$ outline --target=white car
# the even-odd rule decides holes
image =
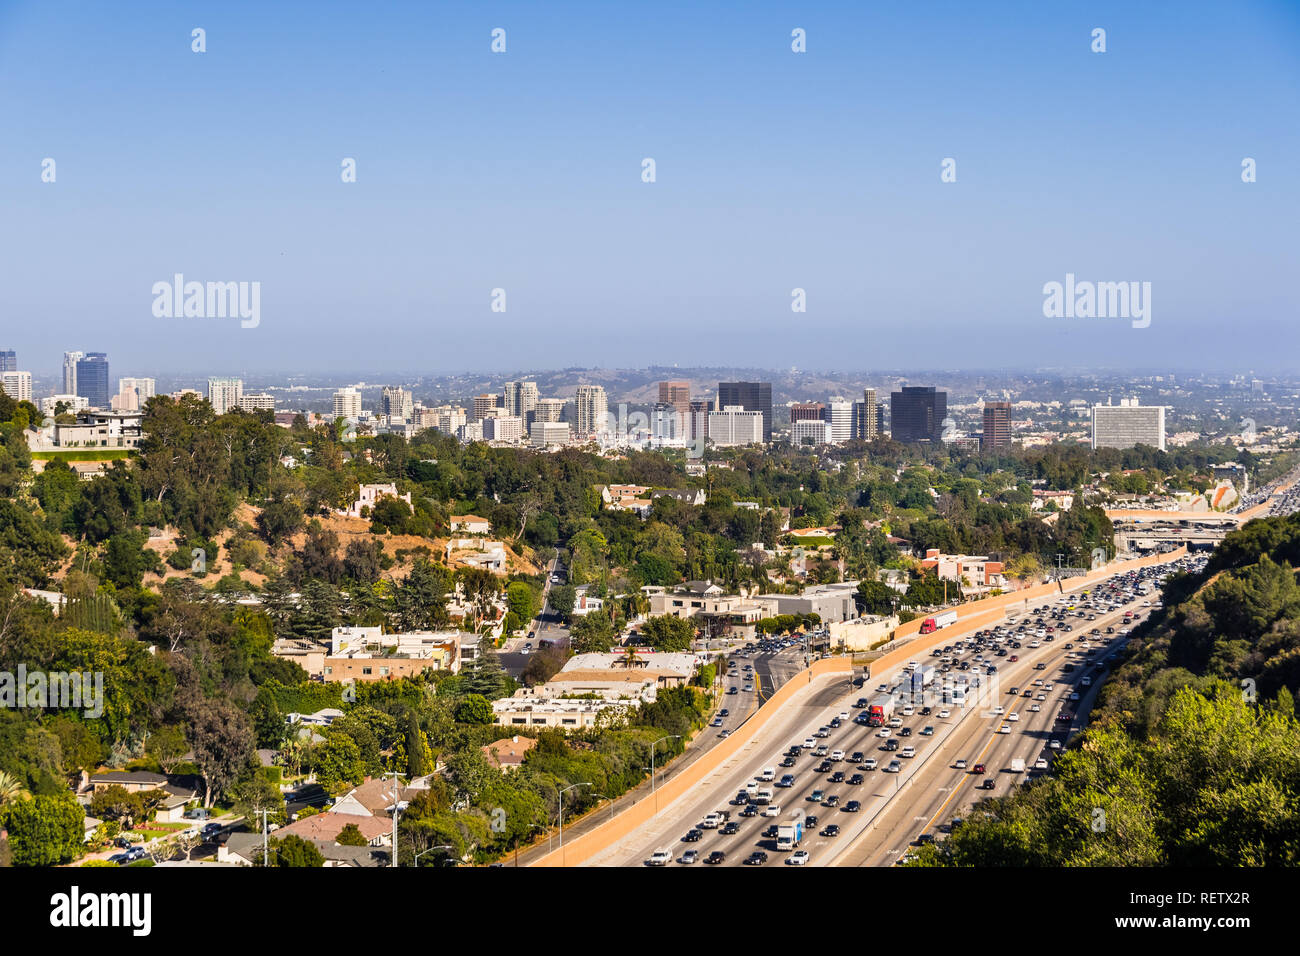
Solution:
[[[1005,714],[1005,708],[999,705],[992,708],[992,714],[1000,716]]]
[[[842,721],[847,721],[851,718],[847,711],[841,711],[838,715],[838,719]]]
[[[1041,707],[1039,703],[1034,703],[1028,708],[1032,712],[1041,712]]]
[[[878,765],[876,758],[868,758],[860,765],[862,769],[870,771],[876,769]]]
[[[845,754],[843,750],[836,749],[838,750],[831,751],[828,758],[833,761],[843,761],[845,758]]]
[[[954,767],[956,769],[963,770],[967,769],[967,759],[961,758],[956,760]]]
[[[796,850],[785,862],[790,865],[807,865],[809,858],[809,853],[804,850]]]
[[[1009,724],[1004,723],[1000,727],[998,731],[999,734],[1008,734],[1011,732],[1011,728]]]
[[[892,731],[889,727],[884,727],[879,730],[876,736],[882,738],[886,738],[892,736]]]
[[[1047,770],[1049,767],[1048,761],[1044,758],[1039,757],[1035,762],[1033,766],[1035,770]]]
[[[1054,750],[1061,750],[1061,745],[1060,741],[1056,739],[1052,739],[1049,743],[1049,749]]]
[[[1044,685],[1044,689],[1047,691],[1050,691],[1054,689],[1054,682],[1049,682]]]
[[[671,851],[665,849],[661,849],[653,852],[648,862],[652,866],[665,866],[672,862],[673,857]]]
[[[781,809],[777,804],[769,804],[762,810],[761,815],[764,817],[776,817],[780,815]]]
[[[915,712],[913,706],[905,706],[901,712],[903,716],[913,716]]]
[[[899,753],[899,756],[903,758],[913,758],[915,755],[915,748],[909,745],[902,748]]]
[[[896,729],[902,727],[903,722],[900,717],[893,717],[889,722],[889,726]]]
[[[1007,715],[1006,719],[1010,722],[1016,722],[1020,719],[1018,713],[1013,712]]]
[[[939,712],[938,716],[945,719],[950,717],[950,710],[944,709]]]

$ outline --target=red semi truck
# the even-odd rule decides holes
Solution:
[[[957,620],[957,614],[955,610],[947,611],[924,620],[920,628],[919,634],[929,634],[955,623]]]
[[[872,698],[869,703],[867,712],[868,716],[868,725],[873,726],[881,726],[894,714],[894,698],[888,694],[881,694]]]

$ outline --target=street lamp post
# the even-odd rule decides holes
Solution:
[[[584,786],[591,786],[591,783],[578,783],[562,789],[559,793],[559,847],[562,852],[563,846],[563,794],[569,790]]]
[[[657,744],[667,739],[680,739],[682,735],[667,735],[655,741],[652,745],[652,765],[651,769],[652,795],[655,791],[655,761]]]
[[[416,854],[413,860],[413,866],[418,867],[418,861],[419,857],[434,850],[443,849],[448,849],[453,850],[456,848],[452,845],[435,845],[437,846],[432,846]]]
[[[400,787],[394,789],[392,793],[394,801],[392,806],[393,818],[392,841],[392,864],[395,868],[398,864],[398,818],[402,807],[400,799]],[[405,775],[395,772],[386,772],[382,775],[382,779],[394,778],[394,783],[400,783],[400,779]]]

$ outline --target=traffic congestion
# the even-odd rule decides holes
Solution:
[[[804,731],[737,780],[728,803],[710,809],[682,831],[676,847],[660,845],[640,859],[648,865],[824,865],[839,856],[933,754],[943,751],[941,768],[970,786],[965,798],[945,800],[941,816],[925,815],[925,826],[910,835],[909,844],[944,838],[972,801],[1047,772],[1077,726],[1080,703],[1119,651],[1130,629],[1160,607],[1160,584],[1173,569],[1194,571],[1204,566],[1204,554],[1114,575],[1085,589],[1040,600],[1011,613],[999,625],[959,636],[918,656],[887,679],[866,681],[826,709],[818,709]],[[978,752],[950,752],[949,741],[960,728],[962,738],[1009,741],[1004,764]],[[747,654],[760,651],[754,644],[733,655],[727,666],[729,678],[746,683],[753,678]]]

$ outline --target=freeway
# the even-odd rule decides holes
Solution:
[[[953,741],[971,749],[975,734],[1005,738],[988,742],[989,759],[1001,759],[1004,740],[1017,734],[995,734],[1000,725],[972,716],[974,708],[934,706],[930,714],[917,713],[892,731],[899,738],[878,736],[879,730],[856,723],[851,716],[866,700],[856,701],[841,677],[795,707],[794,703],[735,762],[733,770],[708,788],[677,801],[636,839],[624,840],[617,855],[591,861],[617,865],[635,865],[647,861],[656,850],[669,850],[679,862],[693,849],[702,861],[716,851],[725,855],[721,865],[739,865],[757,851],[767,854],[769,863],[786,858],[776,852],[771,825],[799,814],[805,814],[805,848],[813,865],[833,863],[838,855],[855,849],[855,841],[886,808],[912,805],[912,777],[931,773],[940,763],[925,756]],[[1019,661],[1011,662],[1012,645],[976,665],[981,649],[970,645],[956,653],[951,668],[989,682],[984,688],[1032,682],[1034,664],[1057,667],[1065,653],[1066,634],[1039,641],[1021,631],[1021,643],[1038,645],[1013,650]],[[1055,721],[1055,699],[1044,695],[1037,712],[1026,709],[1020,721],[1008,722],[1011,728],[1023,722],[1022,740],[1043,733],[1042,723]],[[1073,630],[1104,629],[1123,617],[1124,607],[1101,606],[1099,595],[1093,621],[1071,616],[1068,624]],[[773,788],[772,803],[764,806],[740,799],[739,792],[752,782]],[[783,767],[787,746],[808,739],[827,748],[825,760],[805,750]],[[782,788],[754,780],[768,767],[778,781],[785,772],[794,775],[793,785]],[[698,825],[710,810],[731,815],[722,828],[704,828]],[[908,761],[900,751],[882,750],[893,739],[916,748],[917,756]],[[892,776],[879,769],[897,757],[903,772]],[[1036,610],[1058,605],[1061,599],[1055,595],[1033,603]],[[924,805],[908,812],[908,823],[916,816],[932,816]],[[954,640],[965,639],[957,624],[952,630]],[[826,829],[828,823],[840,828],[838,836]],[[982,649],[994,652],[990,637]],[[836,751],[843,751],[843,760],[832,760]],[[986,670],[991,663],[998,669],[996,676]],[[882,837],[898,829],[896,822]],[[933,737],[922,733],[932,727]]]

